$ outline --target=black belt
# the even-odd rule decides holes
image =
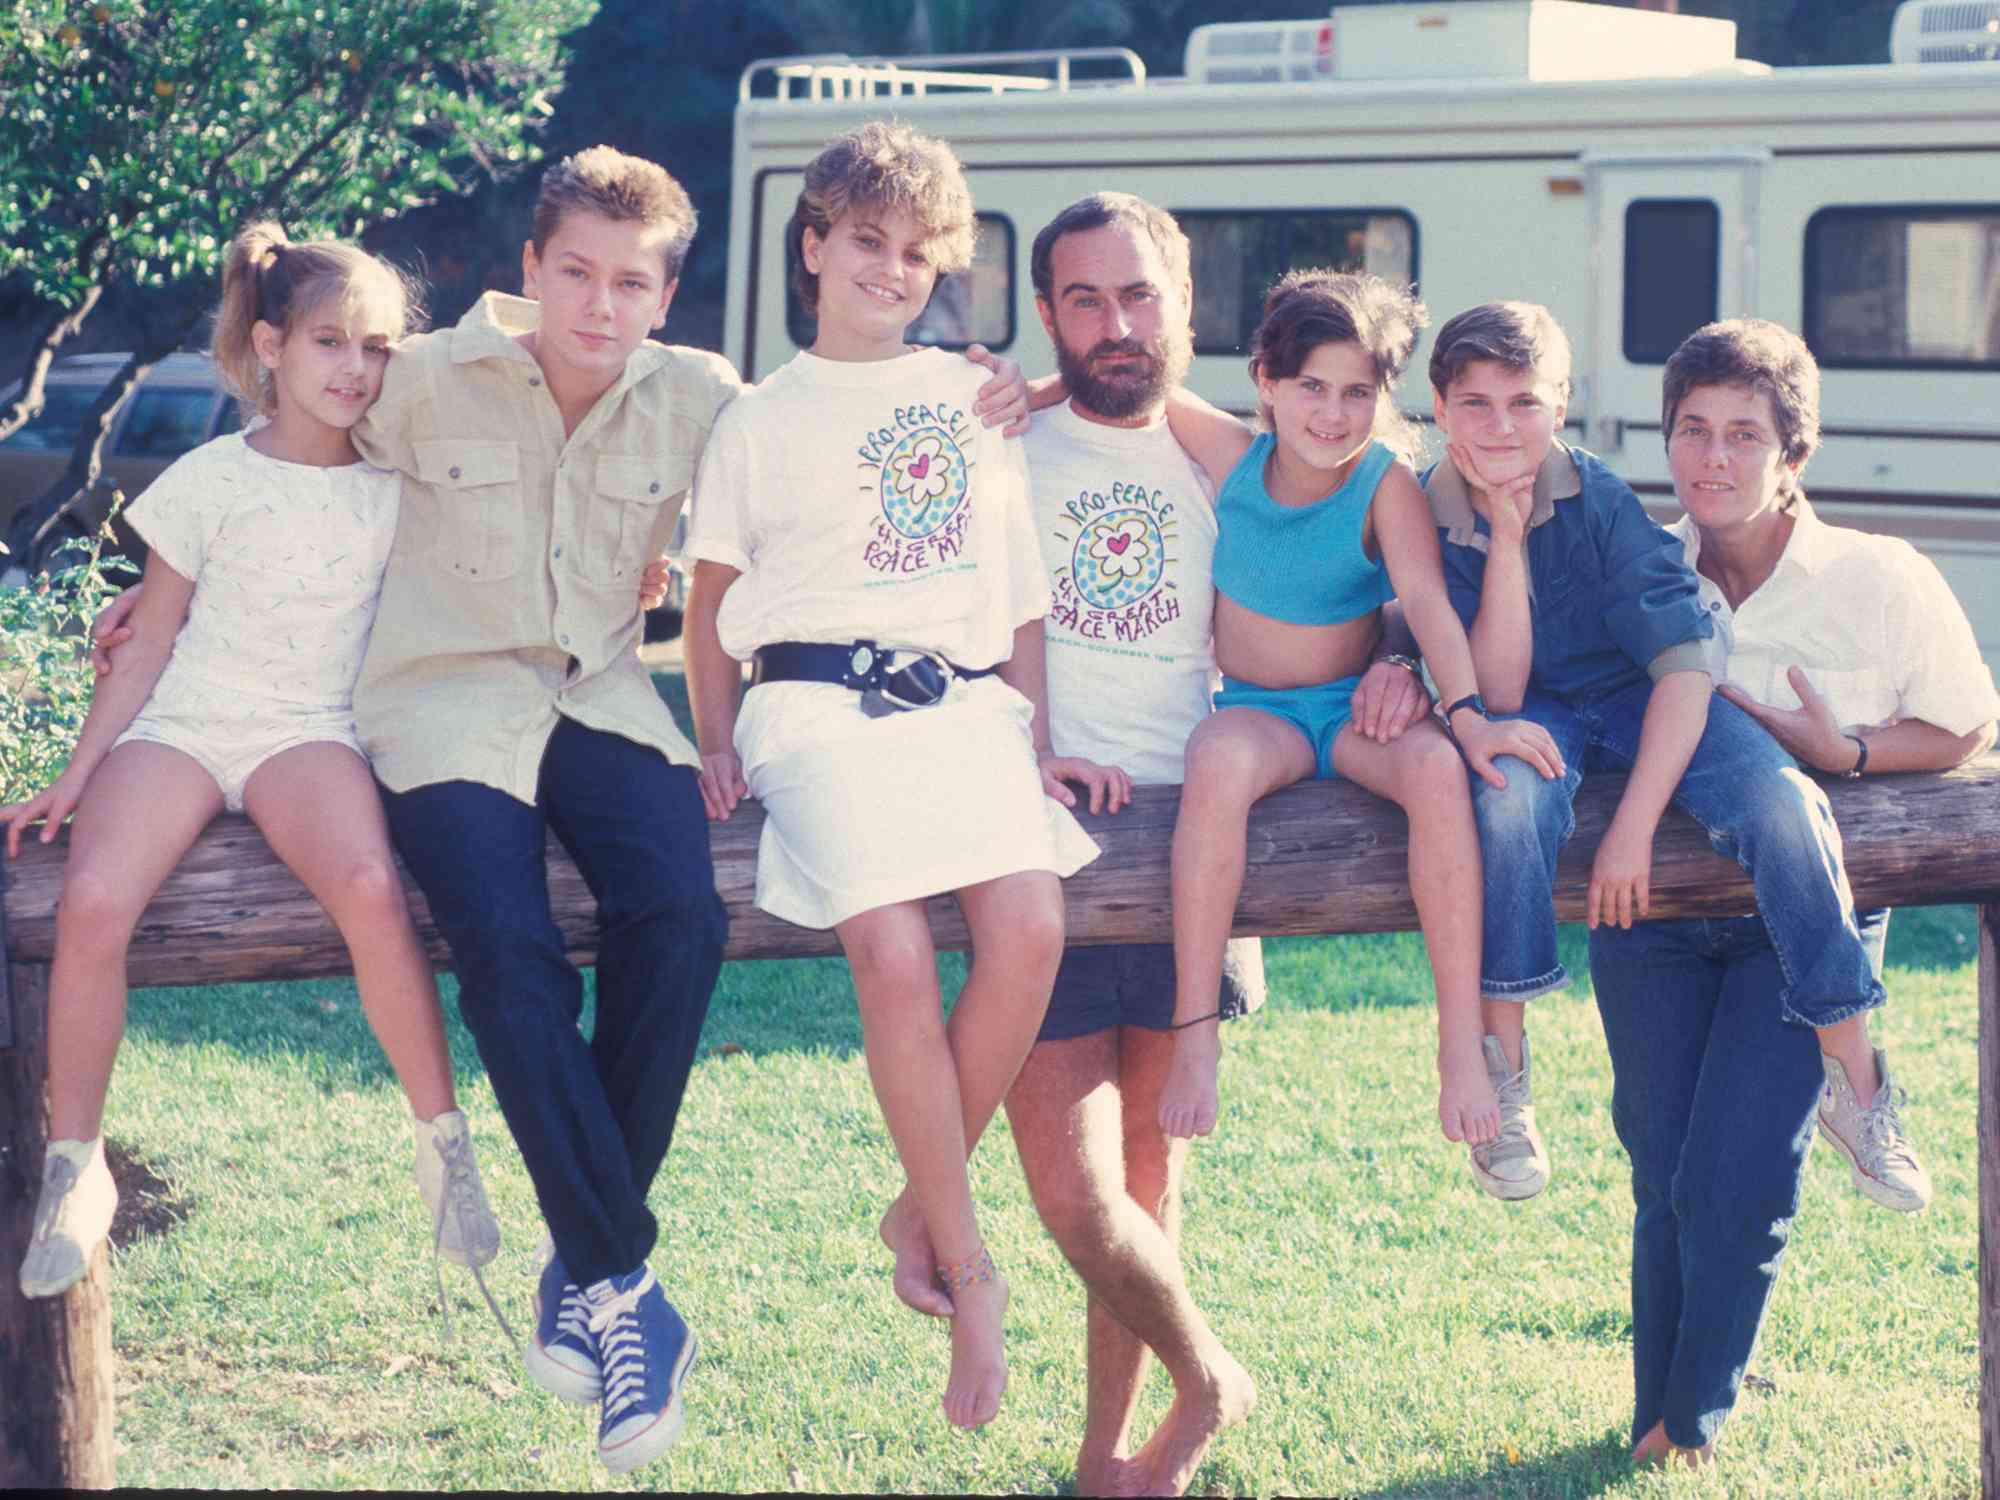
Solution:
[[[993,674],[998,668],[967,669],[937,654],[910,652],[908,664],[891,670],[899,649],[864,640],[845,645],[798,642],[772,643],[754,651],[751,686],[784,681],[826,682],[844,686],[864,694],[864,709],[878,703],[880,712],[931,706],[942,699],[954,679],[970,680]]]

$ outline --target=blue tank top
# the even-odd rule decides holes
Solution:
[[[1378,441],[1370,444],[1340,489],[1305,507],[1281,505],[1270,497],[1262,477],[1275,440],[1267,433],[1258,436],[1222,485],[1216,503],[1219,531],[1212,572],[1217,590],[1243,607],[1270,618],[1294,624],[1317,625],[1341,623],[1379,608],[1394,596],[1385,565],[1365,555],[1361,534],[1376,488],[1396,456]]]

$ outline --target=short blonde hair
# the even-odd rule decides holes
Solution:
[[[210,353],[221,375],[247,417],[276,411],[275,383],[254,348],[252,329],[261,320],[287,338],[299,320],[330,303],[337,304],[337,319],[356,337],[379,335],[393,342],[418,325],[422,317],[414,284],[396,268],[353,245],[335,241],[290,242],[281,226],[272,221],[257,221],[239,231],[224,254],[222,300],[213,325]]]
[[[576,153],[551,166],[542,177],[533,211],[532,240],[538,257],[569,214],[583,210],[616,222],[633,222],[660,232],[667,280],[678,279],[697,226],[698,215],[687,192],[662,166],[603,144]]]
[[[805,267],[802,246],[806,228],[824,240],[841,216],[857,205],[876,205],[906,211],[926,232],[931,260],[940,274],[962,271],[970,265],[977,233],[972,200],[960,163],[948,145],[897,121],[872,121],[834,138],[807,165],[804,184],[786,234],[793,267],[793,283],[807,311],[817,311],[818,276]]]

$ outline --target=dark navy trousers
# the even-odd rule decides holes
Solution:
[[[452,954],[461,1010],[526,1166],[557,1250],[578,1285],[634,1270],[649,1256],[658,1233],[646,1196],[666,1155],[721,961],[728,921],[714,886],[706,820],[694,770],[672,765],[655,749],[563,719],[545,749],[534,806],[482,784],[455,780],[384,795],[393,841],[426,898]],[[581,1035],[582,977],[568,960],[551,909],[544,845],[550,830],[571,855],[597,903],[600,922],[594,1033]]]

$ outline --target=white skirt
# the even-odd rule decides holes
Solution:
[[[955,890],[1024,870],[1048,870],[1064,878],[1094,859],[1100,850],[1066,809],[1043,792],[1033,749],[1031,704],[996,676],[955,683],[940,704],[872,719],[860,711],[860,694],[835,684],[785,682],[760,685],[745,695],[734,739],[749,789],[766,811],[756,873],[756,905],[777,917],[820,930],[874,908]]]

